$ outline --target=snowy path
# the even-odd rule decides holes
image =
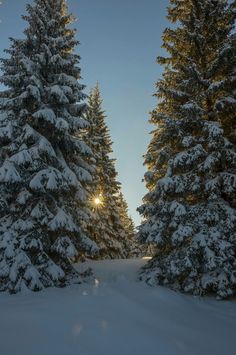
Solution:
[[[180,295],[161,287],[151,288],[143,284],[135,282],[137,269],[145,262],[141,260],[127,260],[125,261],[103,261],[91,263],[97,279],[94,285],[81,285],[59,290],[51,289],[40,293],[12,296],[0,294],[0,355],[7,355],[142,355],[234,355],[236,346],[236,301],[226,301],[222,302]],[[80,269],[88,265],[83,264]]]

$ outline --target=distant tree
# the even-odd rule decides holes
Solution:
[[[127,257],[131,258],[133,257],[137,257],[144,256],[144,253],[145,254],[143,245],[141,245],[137,238],[137,234],[135,226],[133,220],[129,215],[128,205],[126,201],[122,192],[120,192],[118,199],[119,212],[121,220],[121,222],[125,231],[126,236],[124,240],[124,245],[123,247],[125,251]]]
[[[77,282],[81,280],[71,263],[71,258],[84,249],[96,248],[96,244],[82,234],[78,221],[78,215],[86,201],[86,192],[83,186],[84,182],[92,178],[84,167],[82,155],[90,155],[91,151],[82,139],[76,138],[76,133],[87,126],[87,121],[81,117],[85,109],[83,87],[80,83],[79,55],[73,53],[78,42],[75,38],[75,31],[69,27],[74,18],[68,13],[66,0],[35,0],[35,4],[27,6],[28,15],[23,17],[29,24],[25,32],[26,38],[22,40],[11,39],[11,47],[7,52],[9,59],[2,59],[2,73],[1,82],[8,88],[1,93],[0,106],[0,291],[7,290],[14,293],[26,288],[35,291],[51,286],[62,286],[73,281]]]
[[[98,84],[91,92],[88,102],[88,109],[86,114],[86,118],[89,123],[89,127],[84,132],[84,140],[94,153],[93,157],[89,158],[89,165],[93,165],[95,170],[93,177],[93,181],[90,185],[89,189],[90,197],[90,205],[91,215],[90,222],[87,227],[88,233],[97,244],[100,249],[97,258],[123,258],[127,256],[127,251],[125,246],[129,239],[130,235],[130,228],[123,224],[121,213],[120,184],[117,180],[117,173],[115,167],[115,160],[111,158],[112,148],[112,143],[106,121],[106,117],[102,107],[102,101]]]
[[[233,200],[236,192],[236,148],[231,135],[235,116],[235,75],[232,71],[235,49],[235,42],[232,33],[235,18],[234,5],[229,5],[225,0],[171,0],[168,15],[168,19],[175,24],[175,28],[167,28],[163,34],[164,47],[170,55],[166,58],[158,57],[158,63],[165,66],[163,77],[157,84],[157,96],[159,100],[157,107],[152,113],[151,122],[155,126],[145,159],[148,170],[144,177],[149,191],[144,198],[144,204],[139,209],[144,219],[139,231],[139,237],[142,242],[156,244],[156,255],[143,269],[140,277],[149,283],[166,285],[174,289],[198,295],[213,293],[220,298],[225,298],[234,294],[236,289],[236,206]]]

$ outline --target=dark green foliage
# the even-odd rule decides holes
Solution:
[[[165,67],[163,78],[157,82],[157,97],[159,101],[157,107],[152,113],[151,122],[155,126],[145,159],[148,170],[144,178],[149,192],[144,198],[144,204],[138,209],[144,218],[139,235],[141,242],[156,244],[156,255],[142,272],[142,278],[153,284],[157,283],[167,285],[175,289],[196,294],[214,293],[223,298],[234,294],[236,286],[236,209],[234,197],[236,192],[236,151],[232,130],[235,108],[235,93],[234,89],[235,71],[235,40],[232,34],[235,18],[233,6],[228,6],[227,1],[215,0],[171,0],[167,18],[176,26],[166,29],[163,36],[163,46],[170,55],[166,58],[159,57],[157,62]]]
[[[7,50],[8,58],[2,60],[2,73],[1,81],[7,88],[1,93],[0,106],[0,189],[1,195],[0,206],[0,290],[14,292],[27,288],[36,291],[49,286],[63,286],[72,280],[79,281],[79,277],[71,265],[71,259],[85,248],[91,249],[94,245],[80,230],[78,214],[86,202],[86,192],[82,183],[92,177],[84,170],[82,156],[91,154],[91,150],[82,140],[76,137],[77,132],[87,126],[87,122],[81,116],[85,108],[83,86],[79,83],[80,77],[79,56],[73,52],[78,42],[75,38],[75,31],[68,27],[74,18],[67,11],[66,0],[36,0],[33,6],[27,5],[28,16],[23,16],[29,25],[25,32],[26,38],[22,40],[11,40],[11,48]]]

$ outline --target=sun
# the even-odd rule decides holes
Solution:
[[[101,204],[102,202],[100,198],[99,197],[97,197],[95,198],[94,199],[95,206],[96,204],[97,206]]]
[[[102,193],[94,195],[91,199],[91,203],[92,205],[95,209],[99,209],[103,207],[104,205],[104,199]]]

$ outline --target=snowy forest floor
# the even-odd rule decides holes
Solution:
[[[64,289],[49,289],[39,293],[14,295],[0,294],[0,355],[145,355],[234,355],[236,345],[236,301],[218,301],[208,298],[200,298],[182,295],[161,287],[153,288],[141,283],[136,282],[137,271],[147,261],[137,260],[97,261],[78,265],[79,270],[83,270],[90,265],[93,269],[96,279],[93,284],[74,285]]]

